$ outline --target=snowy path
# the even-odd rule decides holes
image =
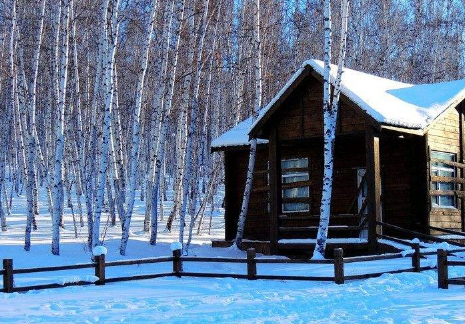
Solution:
[[[356,281],[340,286],[332,283],[290,282],[261,280],[252,282],[244,280],[226,279],[163,278],[143,281],[108,284],[103,287],[73,287],[47,291],[31,292],[25,294],[1,295],[0,309],[1,313],[0,323],[114,323],[118,322],[129,323],[461,323],[465,322],[465,289],[461,287],[453,287],[447,291],[437,290],[434,270],[419,274],[412,273],[392,275],[361,281]]]

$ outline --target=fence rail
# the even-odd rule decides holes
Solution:
[[[256,258],[256,251],[252,248],[247,250],[247,258],[203,257],[197,257],[181,256],[181,250],[173,250],[173,256],[132,260],[105,262],[105,255],[96,256],[94,263],[36,268],[14,269],[12,259],[3,259],[3,268],[0,272],[3,278],[3,287],[0,291],[8,293],[73,286],[94,285],[103,285],[114,282],[150,279],[164,277],[194,277],[217,278],[232,278],[254,280],[260,279],[277,280],[331,281],[341,285],[347,280],[361,279],[375,277],[387,273],[410,272],[418,272],[427,268],[420,266],[420,259],[424,254],[420,253],[419,244],[413,243],[411,252],[403,253],[393,253],[382,255],[361,256],[344,258],[342,248],[334,249],[334,258],[325,260]],[[44,272],[51,272],[84,269],[94,268],[96,281],[83,281],[24,286],[14,286],[14,275]],[[257,264],[332,264],[334,268],[334,276],[302,276],[257,274]],[[344,264],[410,257],[412,261],[412,268],[356,275],[344,275]],[[168,263],[172,263],[172,271],[170,272],[106,278],[106,268],[111,267],[161,263]],[[246,264],[246,274],[228,273],[190,272],[183,269],[184,264],[193,262],[224,263],[231,263]]]

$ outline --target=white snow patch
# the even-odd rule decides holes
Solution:
[[[357,238],[329,238],[328,240],[327,238],[327,243],[367,243],[367,239]],[[314,244],[316,243],[316,239],[282,239],[278,241],[278,243],[283,244]]]
[[[179,242],[173,242],[173,244],[172,242],[170,246],[171,250],[172,251],[181,250],[182,248],[182,244]]]
[[[234,127],[220,136],[216,139],[212,141],[211,146],[213,148],[218,148],[232,146],[246,146],[250,145],[249,140],[249,133],[251,129],[252,122],[252,118],[250,116],[249,118],[239,123]],[[257,144],[267,144],[268,140],[261,139],[257,139]]]
[[[106,247],[102,246],[95,246],[92,250],[93,255],[95,256],[106,255],[107,253],[108,252]]]
[[[61,285],[70,284],[68,283],[87,282],[93,283],[100,279],[97,277],[92,275],[88,275],[86,276],[77,276],[61,278],[58,283]]]

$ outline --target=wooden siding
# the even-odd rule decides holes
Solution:
[[[434,150],[452,153],[456,154],[458,160],[460,160],[460,155],[461,151],[460,146],[460,115],[459,110],[455,108],[451,108],[436,120],[429,128],[427,134],[427,143],[430,151]],[[461,221],[460,199],[457,202],[457,209],[451,208],[430,208],[429,217],[429,225],[438,227],[461,230],[462,226]]]
[[[323,113],[322,109],[323,95],[323,86],[315,77],[309,76],[283,104],[283,105],[273,120],[278,120],[278,132],[280,140],[298,139],[323,135]],[[366,117],[363,112],[355,110],[352,106],[347,104],[342,100],[340,103],[340,112],[338,116],[337,134],[347,134],[355,132],[364,132],[366,125]]]
[[[424,145],[424,138],[416,136],[407,136],[399,137],[398,133],[388,133],[384,132],[380,140],[381,169],[382,183],[382,218],[384,222],[409,229],[422,230],[416,225],[421,224],[426,224],[425,195],[426,189],[426,156],[423,149]]]
[[[225,216],[225,235],[226,240],[234,240],[236,234],[238,217],[240,212],[246,177],[248,162],[249,152],[245,150],[225,152]],[[249,206],[244,235],[244,239],[257,240],[269,240],[269,219],[268,204],[267,173],[261,172],[267,169],[268,154],[268,150],[260,147],[257,151],[257,156],[255,166],[255,172]]]

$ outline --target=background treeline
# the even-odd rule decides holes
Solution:
[[[58,255],[64,205],[76,212],[74,226],[87,226],[89,246],[99,244],[101,212],[109,211],[113,222],[122,228],[121,254],[125,254],[135,198],[146,202],[146,229],[150,233],[150,243],[155,244],[161,204],[169,188],[174,190],[174,204],[165,226],[170,230],[174,220],[184,227],[186,215],[192,218],[190,224],[201,221],[207,205],[211,205],[222,178],[222,156],[210,154],[209,142],[253,112],[255,91],[254,62],[254,14],[255,0],[0,0],[0,215],[3,230],[7,230],[12,198],[19,193],[27,196],[25,248],[29,250],[31,231],[35,229],[39,189],[45,191],[53,226],[52,252]],[[346,66],[401,81],[415,83],[437,82],[465,77],[465,0],[353,0],[350,7]],[[263,105],[267,103],[306,58],[323,58],[324,44],[323,0],[261,0],[260,5],[260,37]],[[334,10],[333,24],[339,26],[338,10]],[[339,8],[339,1],[332,1],[333,8]],[[335,45],[339,36],[334,29]],[[334,58],[339,49],[333,46]]]

